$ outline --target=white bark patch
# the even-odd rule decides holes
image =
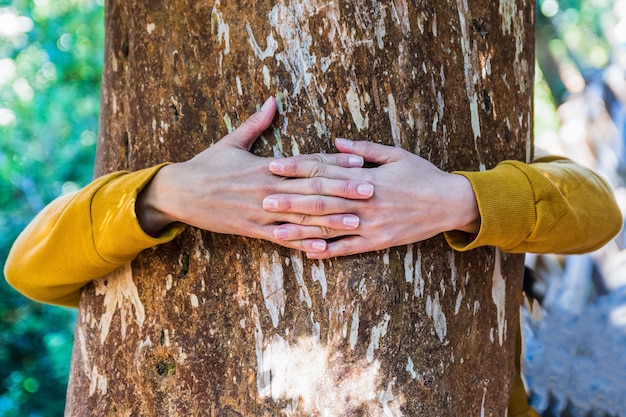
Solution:
[[[477,62],[479,55],[477,49],[476,44],[471,41],[470,35],[471,31],[466,17],[471,16],[469,9],[467,0],[457,0],[457,7],[462,35],[461,40],[461,44],[464,61],[465,85],[468,98],[470,102],[471,124],[474,136],[475,147],[479,157],[479,162],[482,163],[478,150],[477,139],[481,137],[480,120],[478,110],[478,96],[474,89],[479,79],[478,75],[481,71],[479,62]]]
[[[330,417],[350,415],[351,410],[363,407],[368,411],[368,415],[390,415],[385,412],[385,407],[390,410],[399,410],[401,404],[392,396],[391,389],[393,383],[388,385],[386,390],[377,395],[377,390],[380,385],[379,371],[380,365],[377,361],[371,364],[361,361],[357,363],[346,363],[341,355],[337,355],[335,346],[324,346],[314,337],[303,338],[292,345],[279,335],[275,335],[262,347],[260,367],[257,371],[257,382],[261,374],[262,386],[259,395],[266,398],[271,396],[274,401],[285,400],[287,405],[283,411],[286,415],[299,414],[326,416]]]
[[[497,316],[499,340],[501,347],[505,338],[506,323],[505,314],[506,286],[505,280],[502,275],[501,268],[501,254],[500,250],[496,249],[494,272],[492,283],[492,298],[497,310]]]
[[[447,332],[447,323],[445,315],[442,310],[441,305],[439,299],[439,293],[437,292],[433,301],[432,302],[432,316],[434,324],[435,331],[441,342],[443,343]]]
[[[455,308],[455,315],[458,315],[462,303],[463,295],[462,291],[459,291],[457,297]]]
[[[141,367],[143,363],[142,360],[143,352],[145,348],[150,347],[153,345],[149,336],[148,335],[147,339],[139,344],[135,353],[135,359],[136,369],[139,374],[141,371]],[[169,346],[169,341],[168,339],[168,344],[164,346]]]
[[[271,85],[271,77],[269,68],[265,65],[263,65],[263,69],[262,69],[264,81],[264,84],[267,89],[270,89]]]
[[[410,24],[409,15],[408,5],[406,0],[396,0],[396,2],[391,4],[395,13],[397,18],[397,22],[400,26],[403,34],[406,36],[410,34],[411,30]]]
[[[450,251],[449,256],[449,262],[451,273],[451,281],[453,288],[454,291],[456,291],[458,273],[455,261],[455,253],[454,251]]]
[[[401,147],[402,143],[400,125],[395,100],[392,94],[388,94],[388,105],[387,109],[389,116],[392,137],[395,147]]]
[[[199,307],[199,301],[197,296],[195,295],[197,294],[190,294],[190,302],[192,306],[192,307],[196,308]]]
[[[374,33],[379,49],[383,50],[385,46],[384,43],[384,38],[386,35],[386,26],[385,22],[386,12],[385,8],[379,3],[379,19],[376,21]]]
[[[86,342],[83,330],[82,331],[82,326],[76,326],[79,345],[79,347],[81,354],[81,359],[84,375],[90,375],[89,362],[89,358],[87,350]]]
[[[389,322],[391,318],[386,312],[383,321],[377,325],[373,327],[371,332],[370,339],[370,343],[367,350],[366,356],[369,363],[372,363],[374,360],[374,355],[375,351],[380,347],[380,339],[386,335],[387,330]]]
[[[236,77],[236,84],[238,93],[240,96],[243,95],[243,91],[241,81],[239,77]]]
[[[485,387],[482,399],[481,412],[481,416],[479,417],[485,417],[485,401],[487,392],[487,388]]]
[[[415,268],[414,293],[416,296],[423,297],[424,294],[425,282],[422,272],[422,257],[421,250],[418,249],[417,254],[417,258],[415,264]]]
[[[219,64],[222,69],[222,65],[223,57],[230,52],[230,40],[229,25],[225,21],[222,13],[218,10],[218,6],[220,6],[220,0],[216,0],[216,1],[212,10],[211,19],[211,29],[213,33],[217,33],[217,40],[222,48],[220,52],[220,59]]]
[[[284,315],[285,301],[285,291],[283,285],[283,269],[280,257],[275,250],[272,254],[271,262],[267,253],[263,253],[260,263],[260,274],[261,288],[265,302],[266,307],[271,317],[273,326],[276,328],[279,322],[279,315]]]
[[[270,373],[265,371],[263,352],[264,342],[263,338],[264,336],[260,321],[260,317],[257,305],[254,304],[251,312],[255,325],[254,333],[255,339],[255,349],[257,361],[257,371],[256,376],[257,390],[259,395],[263,397],[269,395],[270,385]]]
[[[382,391],[379,396],[379,400],[383,408],[384,415],[387,417],[393,417],[395,416],[400,417],[404,416],[397,404],[393,404],[394,397],[392,392],[392,388],[395,383],[395,377],[388,385],[386,390]]]
[[[418,375],[417,374],[414,369],[414,364],[411,357],[408,357],[408,359],[407,364],[405,369],[410,374],[412,379],[416,379]]]
[[[304,281],[302,251],[292,250],[290,253],[291,266],[292,266],[295,276],[297,282],[300,288],[300,300],[306,303],[308,308],[312,308],[312,301],[308,291],[308,289]]]
[[[360,305],[357,305],[355,309],[352,314],[352,322],[350,330],[350,336],[349,341],[351,349],[354,350],[356,346],[358,339],[359,319],[360,309]]]
[[[99,374],[96,366],[94,365],[90,374],[89,375],[90,384],[89,389],[89,397],[95,394],[97,389],[101,397],[107,394],[107,388],[108,382],[106,377]]]
[[[351,83],[347,93],[346,94],[346,99],[350,113],[357,129],[359,131],[369,128],[369,119],[367,115],[364,117],[361,110],[364,106],[357,92],[353,83]]]
[[[325,298],[327,290],[327,282],[325,272],[324,264],[322,260],[318,260],[318,265],[312,265],[311,270],[313,282],[319,282],[322,292],[322,297]]]
[[[407,247],[407,251],[404,259],[405,279],[407,283],[412,283],[414,280],[414,273],[415,273],[413,261],[413,244],[408,244]]]
[[[103,299],[104,312],[101,317],[99,325],[101,330],[100,340],[103,345],[109,333],[111,323],[115,312],[119,307],[121,324],[121,336],[123,341],[126,336],[127,326],[129,322],[134,321],[140,329],[142,328],[145,318],[145,312],[144,307],[139,297],[137,289],[133,281],[131,263],[127,263],[122,266],[107,276],[94,281],[96,295],[104,295],[104,301]]]
[[[253,49],[255,56],[261,61],[269,57],[273,57],[278,47],[278,42],[274,38],[272,33],[266,37],[266,46],[265,51],[261,49],[256,40],[249,23],[246,23],[246,28],[250,43]],[[269,70],[267,71],[268,77],[266,85],[269,89]]]
[[[148,25],[147,23],[146,29],[148,33],[148,34],[152,34],[155,28],[156,27],[154,23],[149,23]]]

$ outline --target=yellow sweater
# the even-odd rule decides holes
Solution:
[[[155,238],[144,233],[137,220],[134,207],[137,195],[163,165],[132,173],[116,172],[100,178],[78,192],[60,197],[47,206],[18,237],[8,257],[5,267],[5,277],[16,289],[34,300],[67,306],[78,306],[81,288],[93,279],[112,271],[135,257],[144,249],[170,241],[183,230],[184,225],[174,225]],[[445,233],[447,241],[455,250],[464,251],[489,244],[510,252],[563,253],[580,253],[595,250],[613,238],[622,229],[622,217],[609,186],[599,176],[566,159],[556,157],[540,158],[531,164],[506,160],[493,169],[482,172],[458,172],[469,179],[475,192],[481,216],[481,227],[477,237],[470,242],[467,234],[457,231]],[[527,404],[522,382],[519,376],[511,397],[509,417],[538,416]]]

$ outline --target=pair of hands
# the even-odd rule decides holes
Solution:
[[[146,233],[157,233],[172,222],[180,222],[217,233],[234,234],[263,239],[306,252],[309,258],[320,259],[377,250],[423,240],[448,230],[461,230],[476,234],[481,223],[473,190],[466,177],[442,171],[421,157],[398,148],[371,143],[336,139],[335,144],[340,153],[304,155],[282,159],[270,159],[256,156],[248,151],[260,134],[270,126],[276,110],[276,101],[270,97],[259,111],[246,120],[239,128],[190,160],[163,167],[138,197],[136,208],[139,221]],[[377,168],[363,168],[365,161],[377,164]]]

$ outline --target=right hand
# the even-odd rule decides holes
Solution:
[[[136,211],[140,224],[146,233],[152,234],[160,232],[170,223],[179,222],[213,232],[239,235],[268,240],[292,248],[314,253],[326,250],[327,245],[325,237],[352,233],[359,225],[359,217],[348,213],[329,213],[322,215],[311,215],[294,212],[289,213],[268,211],[263,208],[263,199],[272,194],[297,194],[322,195],[352,199],[367,199],[373,195],[373,187],[365,181],[333,179],[320,177],[288,179],[272,174],[269,169],[271,158],[258,157],[249,152],[252,145],[262,132],[270,126],[276,110],[276,101],[270,97],[259,111],[246,120],[239,128],[188,161],[164,166],[140,194],[136,204]],[[283,223],[296,224],[315,227],[318,235],[287,241],[274,237],[275,226]],[[359,167],[363,165],[363,157],[346,154],[323,155],[327,163],[343,167]],[[303,160],[315,158],[314,154],[296,157]]]

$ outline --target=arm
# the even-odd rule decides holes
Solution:
[[[560,253],[569,254],[590,252],[599,248],[612,239],[622,229],[622,216],[609,185],[597,174],[567,159],[554,156],[537,158],[531,165],[516,161],[504,161],[491,170],[483,172],[458,172],[470,181],[474,190],[482,220],[482,226],[475,240],[468,242],[467,237],[457,232],[446,232],[446,239],[454,249],[462,251],[485,245],[497,246],[508,252]]]
[[[294,213],[271,213],[262,208],[262,199],[270,193],[289,193],[320,194],[355,199],[370,198],[372,186],[360,180],[352,181],[318,178],[287,181],[270,173],[268,167],[270,159],[255,156],[248,151],[255,139],[271,124],[277,104],[270,98],[260,111],[253,115],[236,130],[189,161],[175,164],[166,164],[133,173],[119,172],[98,179],[77,193],[60,197],[44,209],[21,234],[14,244],[5,265],[5,276],[12,285],[27,296],[39,301],[70,306],[78,305],[81,288],[91,280],[112,271],[132,259],[142,250],[172,240],[187,224],[214,232],[240,235],[276,241],[273,231],[276,223],[291,222],[324,229],[354,230],[360,220],[352,214],[333,213],[328,215],[311,216]],[[327,249],[325,240],[314,237],[280,243],[289,247],[313,252]],[[357,155],[336,154],[328,162],[342,167],[361,166],[364,160]]]
[[[283,168],[276,169],[275,164],[269,165],[274,173],[291,177],[304,177],[321,172],[324,176],[350,179],[361,178],[374,186],[374,197],[362,202],[320,197],[323,201],[311,205],[309,196],[279,195],[269,197],[280,201],[278,210],[290,210],[296,207],[298,211],[320,214],[330,211],[356,214],[360,219],[360,225],[351,235],[329,243],[326,251],[307,254],[313,258],[325,258],[381,249],[422,240],[444,231],[449,243],[457,250],[469,250],[478,246],[491,245],[513,252],[542,252],[577,253],[594,250],[610,240],[621,229],[622,217],[609,186],[596,174],[566,159],[554,157],[544,157],[530,164],[507,160],[491,170],[480,172],[445,173],[421,158],[401,149],[369,143],[337,140],[339,151],[354,153],[381,166],[369,169],[348,169],[326,165],[322,159],[316,162],[291,160],[279,161]],[[296,225],[282,225],[277,228],[286,239],[319,236],[315,228]],[[478,235],[471,243],[468,239],[468,233]],[[347,234],[338,231],[337,236]],[[325,207],[320,211],[313,208]]]
[[[172,240],[182,230],[182,226],[174,226],[165,231],[157,238],[147,235],[136,221],[134,203],[138,191],[146,185],[160,166],[130,174],[122,172],[114,173],[100,178],[78,192],[60,197],[42,210],[20,235],[13,245],[5,265],[5,276],[8,282],[21,292],[38,301],[68,306],[77,306],[80,295],[80,288],[91,280],[107,273],[132,259],[143,249]]]

